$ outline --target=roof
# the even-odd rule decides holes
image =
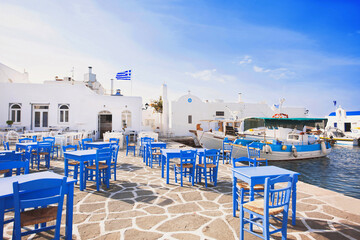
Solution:
[[[267,121],[276,121],[280,122],[293,121],[304,121],[315,122],[327,120],[327,118],[267,118],[258,117],[248,118],[250,119],[259,119]]]
[[[360,111],[346,111],[346,115],[349,116],[356,116],[360,115]],[[332,112],[328,115],[331,116],[336,116],[336,113],[334,112]]]

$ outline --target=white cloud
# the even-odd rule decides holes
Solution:
[[[221,74],[217,73],[217,70],[215,69],[211,69],[209,70],[205,70],[192,73],[187,72],[186,74],[190,76],[195,79],[208,82],[209,81],[214,81],[224,83],[228,81],[235,80],[235,77],[230,75]]]
[[[251,56],[246,55],[246,56],[243,57],[242,60],[241,60],[237,63],[240,65],[248,64],[252,63],[252,59]]]
[[[253,70],[256,72],[261,73],[268,73],[271,78],[278,80],[283,79],[287,79],[292,77],[296,74],[295,73],[291,71],[286,68],[268,69],[263,68],[258,66],[253,66]]]

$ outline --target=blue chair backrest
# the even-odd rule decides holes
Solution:
[[[33,141],[33,142],[37,142],[37,136],[35,135],[32,137]]]
[[[232,151],[233,146],[229,143],[233,143],[233,142],[229,140],[225,141],[225,140],[224,138],[223,145],[223,150],[228,150]]]
[[[180,154],[181,165],[184,164],[190,163],[194,165],[196,162],[197,151],[195,150],[182,150],[181,149]]]
[[[120,145],[113,145],[111,146],[112,154],[111,160],[116,162],[118,156],[119,146]]]
[[[119,144],[119,139],[117,138],[110,138],[109,141],[111,144],[113,142],[117,144],[118,146]]]
[[[102,148],[97,150],[96,153],[96,163],[98,169],[99,160],[100,161],[105,161],[106,163],[110,163],[112,156],[112,149],[108,147],[106,148]]]
[[[9,147],[9,142],[3,141],[4,150],[10,150]]]
[[[20,138],[19,141],[19,143],[23,143],[34,142],[32,138]]]
[[[82,144],[84,147],[84,143],[93,142],[93,139],[91,138],[86,138],[82,139]]]
[[[220,150],[214,149],[205,149],[204,152],[204,163],[209,164],[216,164],[214,165],[218,166],[219,160]]]
[[[242,157],[238,158],[233,158],[232,160],[233,168],[247,167],[251,166],[252,167],[256,167],[256,161],[253,159],[252,159],[245,157]],[[245,162],[245,165],[240,165],[239,167],[238,163],[242,163],[244,164]]]
[[[287,207],[289,206],[290,199],[292,187],[294,181],[294,177],[289,175],[284,175],[274,178],[266,178],[265,180],[264,203],[264,209],[266,210],[269,208],[276,208],[284,206]],[[283,182],[287,183],[287,186],[285,187],[280,188],[276,187],[277,182],[278,183],[285,183]]]
[[[143,143],[150,142],[154,142],[154,138],[147,137],[143,137],[142,139],[141,137],[141,145],[143,145]]]
[[[49,153],[51,152],[52,144],[52,143],[47,141],[43,141],[41,142],[37,142],[37,148],[38,152],[45,152]]]
[[[77,151],[77,145],[70,145],[66,146],[63,146],[63,152],[72,151]]]
[[[61,179],[39,179],[21,183],[15,182],[13,183],[14,201],[15,219],[14,223],[15,239],[21,239],[21,232],[20,211],[27,208],[31,208],[47,206],[51,204],[58,204],[57,218],[56,225],[57,230],[55,233],[55,239],[59,239],[59,233],[61,221],[62,210],[63,202],[66,186],[66,176]],[[31,194],[20,194],[20,192],[31,192]]]
[[[248,158],[260,158],[260,149],[255,147],[254,145],[249,145],[251,144],[247,145],[247,148]]]

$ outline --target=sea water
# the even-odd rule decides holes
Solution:
[[[360,199],[360,147],[342,147],[334,146],[330,154],[326,157],[306,160],[292,161],[282,161],[274,162],[276,161],[269,162],[269,165],[273,165],[301,173],[298,180],[311,184],[350,196]]]

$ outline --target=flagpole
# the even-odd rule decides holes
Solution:
[[[113,93],[113,85],[114,79],[111,79],[111,94],[110,94],[112,97]]]

